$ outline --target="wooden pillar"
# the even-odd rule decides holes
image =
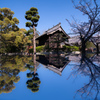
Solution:
[[[48,42],[49,46],[49,49],[51,47],[50,44],[51,40],[50,42],[50,34],[49,36],[49,44]]]

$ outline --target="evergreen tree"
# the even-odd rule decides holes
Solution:
[[[27,77],[30,78],[26,83],[27,85],[28,90],[29,89],[34,93],[39,91],[39,89],[41,82],[38,76],[38,73],[36,73],[37,69],[36,67],[39,65],[36,63],[36,55],[33,55],[33,58],[30,62],[30,64],[28,64],[27,63],[26,68],[30,70],[30,73],[27,73]]]
[[[51,37],[50,45],[52,45],[48,47],[52,49],[50,50],[53,50],[57,52],[57,53],[62,50],[61,47],[62,49],[61,44],[62,43],[63,43],[67,40],[68,40],[66,36],[62,33],[59,33],[55,34],[52,36]]]
[[[38,20],[39,21],[40,16],[38,14],[38,9],[33,7],[31,8],[29,9],[31,10],[26,11],[26,13],[25,18],[31,22],[26,22],[26,27],[29,27],[30,28],[30,32],[28,32],[28,33],[32,32],[32,28],[33,30],[33,49],[34,55],[36,53],[36,49],[35,36],[35,28],[37,25]]]
[[[6,37],[6,38],[10,35],[8,34],[12,34],[12,32],[15,32],[19,30],[18,26],[17,26],[19,22],[19,20],[15,17],[13,17],[14,13],[13,11],[12,11],[8,8],[0,8],[0,51],[2,53],[1,51],[6,52],[5,50],[8,46],[8,41],[5,40],[4,35],[9,35],[7,36]]]
[[[13,17],[14,13],[14,12],[10,10],[12,9],[7,8],[0,8],[0,35],[4,33],[7,34],[5,33],[9,33],[9,31],[18,31],[19,29],[17,25],[18,25],[19,21],[16,17]]]

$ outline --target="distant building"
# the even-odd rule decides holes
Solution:
[[[81,43],[80,36],[72,36],[74,37],[70,37],[69,40],[69,44],[72,45],[80,45]]]
[[[65,40],[67,43],[69,38],[70,38],[66,33],[61,26],[61,23],[60,23],[55,26],[51,28],[46,31],[44,31],[46,32],[37,38],[36,39],[37,43],[36,41],[38,47],[39,46],[44,45],[47,46],[49,48],[53,48],[51,49],[58,48],[62,48],[63,45],[65,45]]]

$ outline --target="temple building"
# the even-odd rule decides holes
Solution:
[[[68,42],[69,37],[70,39],[69,35],[66,34],[66,33],[61,26],[61,23],[60,23],[55,26],[51,28],[44,32],[44,34],[43,34],[37,38],[36,39],[37,43],[36,41],[37,44],[35,45],[39,46],[44,45],[48,48],[52,48],[53,49],[58,48],[62,48],[63,46],[64,44],[65,46],[65,42]]]

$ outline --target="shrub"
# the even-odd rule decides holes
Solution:
[[[36,47],[36,52],[43,52],[44,48],[44,45]]]
[[[36,48],[36,52],[42,52],[44,49],[44,45],[40,46],[37,46]],[[30,48],[29,51],[29,53],[33,53],[33,48]]]
[[[68,46],[64,45],[63,48],[64,50],[71,51],[79,51],[79,47],[75,46]]]
[[[79,51],[79,47],[75,46],[72,46],[73,51]]]

